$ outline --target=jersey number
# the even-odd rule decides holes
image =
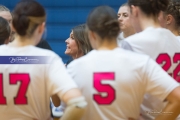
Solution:
[[[26,94],[28,86],[29,86],[30,80],[29,74],[10,74],[9,77],[10,77],[9,82],[11,85],[17,84],[18,81],[22,82],[21,83],[17,94],[15,98],[14,99],[14,104],[21,105],[27,104],[27,99]],[[5,105],[7,104],[6,99],[5,95],[4,97],[3,86],[3,74],[0,74],[0,105]]]
[[[172,64],[170,56],[166,53],[162,54],[161,54],[157,57],[156,62],[159,64],[163,64],[164,61],[166,63],[161,67],[166,71],[168,71],[170,68]],[[180,70],[180,64],[178,64],[178,66],[174,69],[173,73],[169,73],[169,75],[173,77],[177,82],[180,82],[180,78],[179,74]],[[178,63],[178,60],[180,63],[180,53],[176,53],[173,58],[173,63]]]
[[[100,82],[109,80],[113,81],[114,79],[114,73],[112,72],[104,72],[106,73],[102,72],[104,73],[94,73],[94,80],[93,84],[95,89],[99,92],[107,93],[107,95],[106,96],[102,96],[102,94],[98,93],[100,94],[95,94],[94,93],[93,98],[96,102],[97,103],[101,105],[106,105],[110,104],[114,101],[116,96],[115,97],[115,92],[116,92],[114,88],[111,86],[107,84],[103,84]]]

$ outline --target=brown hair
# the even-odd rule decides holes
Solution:
[[[17,4],[13,12],[13,22],[12,22],[15,29],[18,35],[23,36],[28,35],[26,36],[31,36],[39,24],[40,24],[44,22],[46,18],[46,14],[44,9],[39,3],[34,0],[23,0]]]
[[[87,22],[88,29],[97,33],[102,39],[105,38],[116,38],[118,35],[120,31],[119,24],[116,12],[110,7],[108,6],[100,6],[96,8],[92,11],[91,12],[88,17]]]
[[[134,6],[138,6],[145,14],[149,16],[149,15],[153,15],[154,17],[158,17],[158,16],[160,12],[160,11],[164,11],[166,10],[169,3],[169,0],[128,0],[128,2],[129,6],[134,5]]]
[[[166,11],[164,12],[166,15],[169,14],[173,16],[175,20],[176,25],[179,29],[180,25],[180,1],[178,0],[171,0]]]
[[[86,25],[84,24],[80,24],[82,25],[79,25],[75,27],[72,29],[74,38],[77,44],[79,50],[83,52],[84,55],[88,53],[88,52],[92,50],[92,48],[90,44],[86,30]]]
[[[10,31],[10,27],[8,21],[1,17],[0,18],[0,45],[5,43],[5,41],[9,38],[11,30]]]

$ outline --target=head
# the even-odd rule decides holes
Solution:
[[[0,18],[0,45],[5,44],[6,44],[9,39],[10,33],[11,29],[10,31],[10,27],[8,21],[1,17]]]
[[[5,19],[10,23],[12,22],[12,16],[9,9],[6,7],[2,5],[0,5],[0,16],[4,18]]]
[[[95,49],[97,49],[97,42],[101,44],[105,41],[110,42],[108,43],[115,42],[116,42],[117,37],[120,31],[119,24],[116,13],[111,7],[107,6],[100,6],[91,11],[91,13],[89,15],[87,20],[88,34],[90,40],[91,46]],[[113,42],[112,40],[113,38]]]
[[[86,54],[92,49],[90,44],[89,41],[88,36],[86,30],[86,25],[84,24],[80,25],[79,25],[73,28],[70,34],[70,37],[65,41],[67,45],[67,50],[66,48],[65,54],[72,56],[73,58],[74,59]]]
[[[171,0],[166,10],[167,11],[162,12],[162,13],[159,17],[159,19],[161,26],[170,30],[173,32],[176,32],[178,36],[179,34],[180,36],[180,1],[178,0]]]
[[[132,19],[132,21],[131,21],[135,29],[137,30],[141,29],[139,27],[141,23],[140,24],[140,20],[142,20],[142,16],[148,19],[153,20],[153,21],[158,23],[158,15],[159,15],[161,11],[165,11],[166,10],[169,3],[169,0],[128,0],[128,3],[130,7]]]
[[[118,18],[120,26],[120,28],[122,32],[127,31],[130,29],[132,29],[132,26],[130,20],[130,9],[128,4],[126,3],[121,6],[120,7],[118,13]]]
[[[0,16],[7,20],[10,26],[11,30],[10,38],[9,41],[6,42],[8,42],[13,41],[14,37],[14,31],[12,27],[12,15],[9,9],[6,7],[2,5],[0,5]]]
[[[41,38],[44,31],[45,26],[46,14],[44,8],[39,3],[34,0],[23,0],[17,4],[13,12],[13,21],[12,23],[14,28],[17,35],[17,36],[25,38],[32,38],[32,37],[36,38],[35,44],[38,44]]]

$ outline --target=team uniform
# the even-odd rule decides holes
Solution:
[[[152,60],[146,55],[142,55],[121,49],[122,48],[117,48],[113,50],[94,50],[90,52],[85,56],[71,62],[67,67],[69,73],[75,81],[81,91],[85,97],[88,104],[87,109],[82,119],[83,120],[125,120],[129,118],[137,119],[140,113],[139,112],[140,104],[142,103],[143,97],[146,92],[150,93],[158,98],[163,101],[172,90],[176,88],[179,84],[175,81],[165,72]]]
[[[50,120],[50,98],[54,93],[61,97],[69,90],[77,87],[77,86],[68,74],[64,65],[61,59],[52,51],[39,48],[32,46],[27,46],[19,48],[11,47],[7,45],[2,45],[0,48],[0,53],[1,57],[0,62],[0,102],[0,119],[3,120]],[[8,61],[2,61],[3,56],[14,56],[9,58],[11,64],[1,64]],[[36,56],[32,59],[29,59],[28,60],[29,56]],[[47,61],[41,58],[41,57],[46,56]],[[16,62],[20,62],[17,64],[12,64]],[[31,64],[35,61],[36,64]],[[17,59],[16,56],[20,56]],[[23,56],[27,56],[24,59]],[[42,63],[38,63],[38,61],[41,62]],[[29,62],[30,64],[26,64]]]
[[[122,32],[118,35],[117,39],[117,43],[120,44],[121,44],[121,42],[125,39],[124,36],[123,32]]]
[[[177,36],[177,38],[179,41],[180,43],[180,36]]]
[[[169,30],[161,28],[156,28],[150,27],[141,32],[131,36],[125,39],[121,45],[121,47],[132,51],[148,55],[153,59],[171,76],[179,82],[180,82],[179,71],[179,67],[178,67],[180,59],[180,44],[177,38]],[[150,112],[152,111],[158,112],[161,111],[164,107],[164,106],[166,103],[159,100],[148,94],[146,94],[144,98],[143,104],[141,106],[141,113],[145,120],[154,120],[154,117],[159,114],[154,114]],[[134,64],[138,64],[140,63],[136,63]],[[163,81],[166,82],[166,80]]]

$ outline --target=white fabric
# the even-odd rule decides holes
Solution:
[[[177,36],[177,37],[180,43],[180,36]]]
[[[4,94],[7,100],[7,105],[0,105],[0,119],[3,120],[30,120],[34,119],[39,120],[48,120],[50,117],[50,98],[53,94],[57,94],[62,97],[67,91],[73,88],[77,88],[76,84],[74,82],[68,74],[64,65],[61,59],[54,52],[32,46],[27,46],[19,48],[11,47],[6,45],[2,45],[1,47],[0,45],[0,55],[3,56],[48,56],[51,64],[0,64],[0,73],[3,73],[3,77],[4,89],[3,87]],[[16,97],[18,91],[21,84],[19,83],[11,85],[9,82],[9,74],[12,73],[28,73],[30,77],[30,81],[26,95],[28,103],[27,105],[15,105],[14,102],[14,97]]]
[[[170,62],[171,65],[167,72],[169,73],[173,73],[174,69],[176,68],[179,63],[174,63],[173,60],[175,53],[180,53],[180,44],[178,40],[175,35],[170,32],[169,30],[161,28],[156,28],[150,27],[141,32],[131,36],[125,39],[123,43],[122,42],[121,47],[132,51],[148,55],[153,59],[156,61],[157,57],[161,54],[168,54],[170,58],[171,64]],[[145,119],[152,120],[154,120],[154,117],[158,114],[147,114],[148,112],[155,111],[160,111],[164,108],[164,104],[166,104],[162,102],[150,95],[146,94],[144,98],[143,104],[141,106],[141,113]],[[166,61],[164,61],[162,67],[165,63],[166,65]],[[166,80],[163,81],[166,82]]]
[[[113,50],[99,50],[101,51],[94,50],[89,53],[85,56],[78,59],[69,64],[67,68],[69,73],[75,81],[85,97],[88,104],[87,109],[84,116],[82,120],[122,120],[130,118],[138,119],[140,113],[139,112],[140,104],[142,103],[143,97],[146,92],[150,93],[158,98],[163,101],[172,90],[178,86],[178,83],[173,80],[167,73],[163,71],[159,65],[158,65],[146,55],[142,55],[121,49],[122,48],[117,48]],[[107,94],[109,99],[114,98],[111,104],[104,105],[100,105],[93,99],[93,95],[98,95],[104,96],[101,101],[106,101],[105,96],[106,98]],[[99,72],[112,73],[114,74],[114,79],[110,80],[107,79],[94,78],[93,75],[99,73]],[[102,80],[98,85],[98,81],[93,80],[98,79]],[[115,89],[115,93],[111,90]],[[99,89],[100,93],[96,90]],[[115,97],[111,96],[115,94]],[[106,86],[109,85],[109,87]]]
[[[123,32],[122,32],[118,35],[117,39],[117,43],[120,45],[123,40],[125,39],[123,35]]]

